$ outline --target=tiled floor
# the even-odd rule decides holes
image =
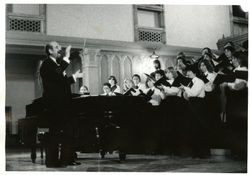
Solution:
[[[172,156],[160,155],[127,155],[126,161],[122,163],[118,161],[118,154],[116,153],[106,155],[105,159],[101,159],[97,153],[78,153],[78,160],[82,164],[79,166],[69,166],[65,168],[46,168],[44,164],[44,160],[39,157],[37,158],[36,163],[32,163],[30,159],[30,155],[28,151],[12,150],[7,150],[6,155],[6,171],[71,171],[96,172],[100,171],[109,172],[247,172],[247,165],[246,161],[238,161],[223,157],[218,156],[207,159],[196,159]]]

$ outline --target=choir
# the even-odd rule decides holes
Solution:
[[[209,155],[209,147],[210,139],[216,135],[216,127],[226,126],[227,122],[227,98],[228,94],[243,91],[247,91],[247,72],[248,74],[247,63],[248,59],[247,50],[236,50],[231,42],[225,45],[223,54],[219,56],[213,53],[210,48],[205,47],[201,52],[201,57],[196,60],[187,58],[183,52],[178,53],[175,67],[169,67],[165,70],[161,70],[161,64],[159,60],[154,60],[154,65],[155,71],[149,74],[140,75],[136,74],[125,79],[121,89],[117,84],[117,78],[113,75],[109,77],[108,82],[103,84],[103,89],[104,93],[100,95],[111,96],[123,95],[126,96],[140,96],[144,98],[151,107],[147,110],[149,115],[155,118],[155,123],[149,122],[148,126],[148,138],[153,140],[158,137],[159,144],[163,147],[166,137],[168,141],[169,150],[174,154],[182,149],[177,148],[186,144],[192,149],[192,156],[197,157],[201,157]],[[145,83],[141,82],[141,76],[147,77]],[[150,141],[146,144],[153,144]],[[151,150],[152,153],[157,150]],[[154,128],[160,127],[158,130]]]
[[[108,78],[108,82],[103,84],[103,95],[113,96],[118,95],[143,96],[146,97],[149,103],[154,106],[159,106],[163,100],[165,100],[170,96],[176,96],[188,100],[191,98],[202,98],[206,99],[206,102],[210,104],[220,102],[220,109],[219,109],[222,122],[226,122],[226,90],[227,88],[233,91],[238,91],[247,88],[247,78],[243,79],[239,77],[236,77],[236,71],[244,72],[248,71],[247,67],[248,55],[247,49],[236,51],[234,44],[231,41],[224,45],[224,52],[219,56],[213,53],[211,49],[207,47],[202,49],[200,58],[196,60],[187,58],[183,51],[177,54],[175,67],[169,67],[165,70],[161,70],[161,64],[158,59],[154,60],[153,64],[155,71],[151,73],[143,75],[134,74],[131,78],[129,77],[125,79],[121,89],[114,74]],[[146,76],[147,78],[145,84],[141,82],[141,76]],[[213,108],[219,108],[217,106]]]

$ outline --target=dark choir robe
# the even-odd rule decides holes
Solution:
[[[117,85],[115,85],[111,87],[111,92],[114,94],[119,96],[122,95],[120,89],[121,88]]]
[[[219,117],[220,110],[220,106],[219,101],[220,101],[219,97],[219,93],[220,93],[218,88],[210,88],[206,90],[206,87],[205,90],[205,102],[206,106],[205,107],[206,113],[208,117],[208,125],[212,126],[210,127],[212,128],[218,128],[220,121],[220,115]],[[206,85],[206,83],[211,83],[208,79],[208,73],[207,75],[201,74],[199,78],[205,83],[205,87]],[[215,131],[215,129],[214,130],[210,130],[211,132]]]
[[[162,102],[160,106],[161,115],[160,124],[162,129],[160,134],[161,136],[160,140],[161,150],[162,152],[171,153],[178,155],[187,154],[188,144],[188,137],[189,139],[188,133],[187,135],[189,129],[187,123],[191,122],[188,118],[187,113],[187,101],[183,98],[180,97],[176,95],[169,95],[171,96],[166,96],[166,97]],[[177,88],[181,86],[181,84],[187,84],[191,79],[184,77],[182,74],[178,73],[178,77],[174,79],[173,83],[168,82],[168,87],[175,87]]]
[[[117,86],[118,85],[115,85],[111,87],[111,92],[114,92],[116,90]]]
[[[200,89],[196,89],[198,93],[200,90],[200,94],[196,96],[189,97],[188,100],[186,115],[187,117],[190,121],[186,123],[187,127],[188,127],[187,136],[188,145],[191,146],[192,150],[192,156],[195,157],[205,157],[209,155],[209,141],[211,136],[209,132],[210,128],[209,121],[209,116],[208,116],[206,111],[205,94],[204,90],[205,88],[204,83],[198,78],[194,78],[188,86],[191,90],[193,86]]]
[[[70,108],[70,104],[72,93],[71,95],[71,90],[70,86],[73,82],[74,84],[74,79],[72,76],[68,77],[63,73],[69,64],[65,61],[63,59],[60,63],[60,65],[55,63],[52,59],[49,58],[43,61],[40,71],[40,74],[42,79],[43,87],[43,99],[47,108],[48,108],[49,112],[51,112],[55,113],[55,115],[51,116],[56,118],[56,120],[63,117],[68,117],[64,115],[66,110]]]
[[[177,85],[181,84],[185,86],[186,86],[190,83],[191,79],[185,76],[178,71],[177,72],[178,76],[177,76],[175,84]]]
[[[233,66],[228,59],[224,53],[218,57],[218,62],[219,62],[215,67],[215,72],[221,72],[225,74],[232,74],[233,68]]]

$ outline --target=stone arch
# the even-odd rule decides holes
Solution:
[[[118,56],[114,56],[112,59],[111,64],[111,74],[116,77],[117,81],[118,81],[118,85],[119,85],[121,84],[121,80],[120,76],[121,78],[120,74],[121,76],[120,67],[120,61]]]

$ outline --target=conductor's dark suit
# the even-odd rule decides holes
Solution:
[[[65,61],[61,59],[60,64],[55,63],[51,58],[49,58],[43,61],[40,71],[40,73],[42,78],[43,86],[43,97],[47,104],[54,106],[58,105],[59,107],[63,107],[60,105],[65,105],[70,102],[71,98],[71,91],[70,86],[73,82],[74,84],[74,79],[72,76],[68,77],[63,73],[69,64]]]
[[[49,58],[44,60],[41,66],[40,70],[40,74],[42,79],[43,85],[43,97],[45,106],[47,109],[48,113],[47,117],[50,124],[49,128],[50,132],[46,156],[46,165],[48,164],[53,166],[55,162],[59,162],[58,151],[58,145],[60,141],[58,139],[61,131],[63,131],[63,138],[61,157],[62,161],[67,162],[65,163],[72,161],[72,150],[68,143],[71,137],[72,132],[67,125],[69,122],[71,117],[70,114],[71,92],[70,85],[75,82],[73,77],[67,77],[64,73],[65,70],[69,64],[69,63],[63,60],[60,60],[60,63],[56,63],[55,61]]]

